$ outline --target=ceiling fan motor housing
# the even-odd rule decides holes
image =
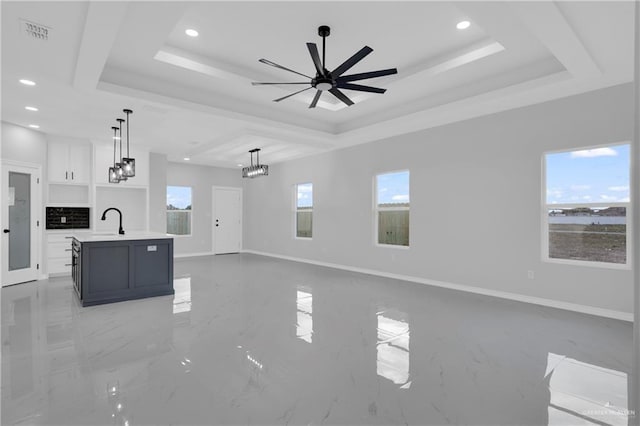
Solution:
[[[326,37],[330,35],[330,27],[325,25],[323,25],[318,28],[318,35],[322,37]]]
[[[319,76],[314,79],[313,79],[311,84],[314,87],[318,90],[326,91],[332,89],[336,84],[334,80],[329,77]]]

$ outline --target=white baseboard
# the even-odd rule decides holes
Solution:
[[[208,256],[215,255],[215,253],[213,252],[198,252],[196,253],[174,254],[174,259],[181,258],[197,257],[204,256]]]
[[[248,253],[321,266],[395,279],[478,294],[527,303],[609,318],[625,321],[633,322],[634,313],[630,313],[561,301],[501,291],[428,279],[424,278],[391,273],[364,268],[355,267],[344,265],[270,253],[252,250],[242,250],[243,253]]]

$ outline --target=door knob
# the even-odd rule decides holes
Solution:
[[[4,229],[3,232],[6,233],[10,233],[10,230],[8,229]]]

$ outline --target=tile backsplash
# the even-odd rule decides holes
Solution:
[[[46,207],[46,229],[86,229],[90,228],[90,208],[86,207]]]

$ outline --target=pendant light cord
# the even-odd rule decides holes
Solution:
[[[113,150],[113,166],[115,169],[116,163],[116,144],[117,132],[118,128],[114,126],[114,127],[111,128],[114,130],[113,145],[114,145]]]
[[[120,163],[122,163],[122,122],[125,120],[123,119],[117,119],[118,123],[119,121],[119,126],[120,144],[120,148],[119,152],[120,156]],[[122,167],[122,164],[121,165]]]
[[[127,117],[126,120],[127,140],[127,158],[130,158],[129,145],[129,115],[133,113],[133,111],[129,109],[124,109],[123,112],[125,112]]]

